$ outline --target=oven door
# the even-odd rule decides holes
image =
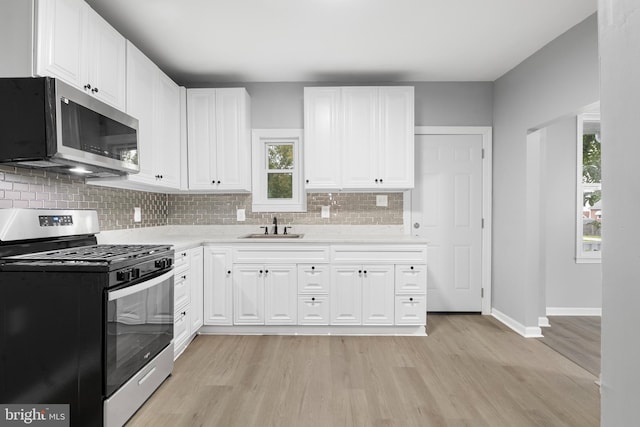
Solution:
[[[173,340],[174,308],[173,271],[168,271],[156,277],[132,284],[126,287],[107,292],[106,352],[105,377],[105,397],[109,396],[141,369]]]

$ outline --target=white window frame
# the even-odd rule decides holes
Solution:
[[[577,141],[576,194],[576,263],[601,263],[601,251],[583,251],[583,193],[585,187],[596,187],[598,184],[583,184],[582,180],[583,166],[583,140],[584,122],[595,121],[600,121],[600,114],[596,113],[584,113],[577,116]]]
[[[303,181],[303,129],[253,129],[252,134],[252,212],[307,212],[306,194]],[[293,144],[294,156],[294,168],[290,171],[293,175],[293,199],[267,199],[267,158],[266,145],[276,143]]]

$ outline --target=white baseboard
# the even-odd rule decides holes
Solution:
[[[602,316],[602,308],[594,308],[572,307],[547,307],[546,312],[547,316]]]
[[[548,327],[552,326],[550,325],[548,317],[544,316],[545,317],[539,317],[538,320],[538,326],[541,327]]]
[[[528,327],[524,325],[505,314],[494,308],[492,308],[492,316],[516,332],[524,337],[529,338],[536,338],[543,337],[540,327]]]

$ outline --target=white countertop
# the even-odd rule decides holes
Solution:
[[[403,226],[345,226],[341,225],[313,226],[295,226],[289,233],[304,234],[302,238],[285,239],[281,238],[240,238],[248,234],[260,233],[260,229],[255,225],[245,226],[227,225],[229,226],[165,226],[134,229],[101,231],[97,236],[99,244],[133,243],[144,244],[172,244],[177,251],[208,244],[239,243],[265,243],[272,244],[276,243],[301,244],[315,243],[330,244],[334,243],[345,244],[428,244],[426,239],[403,234]]]

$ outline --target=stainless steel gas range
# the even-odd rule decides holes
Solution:
[[[0,209],[0,402],[27,404],[69,404],[71,426],[122,426],[173,370],[173,251],[170,245],[98,245],[95,234],[99,232],[97,212],[86,210],[52,210]]]

